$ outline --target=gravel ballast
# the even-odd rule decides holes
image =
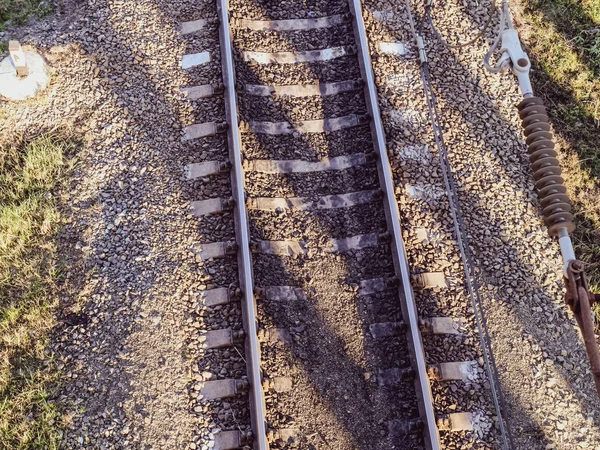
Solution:
[[[64,381],[53,399],[64,410],[64,448],[212,449],[215,435],[222,430],[251,431],[247,391],[228,399],[206,401],[199,393],[205,381],[247,378],[243,340],[228,348],[205,349],[207,331],[243,328],[236,256],[204,261],[191,251],[192,245],[234,240],[233,215],[230,211],[200,218],[190,214],[190,201],[231,197],[229,172],[195,180],[185,179],[186,164],[229,159],[226,133],[182,142],[183,128],[199,122],[225,122],[223,95],[191,101],[179,88],[205,84],[222,87],[216,2],[89,0],[63,4],[51,18],[3,33],[0,38],[18,40],[43,54],[51,69],[51,84],[38,98],[19,103],[0,100],[3,139],[57,130],[81,142],[69,186],[56,196],[66,218],[57,243],[64,265],[58,294],[57,325],[50,344]],[[562,300],[561,255],[542,224],[516,109],[520,96],[513,76],[488,74],[481,64],[487,45],[483,40],[461,50],[447,48],[426,26],[425,36],[432,77],[477,274],[511,429],[518,450],[600,449],[600,407],[577,326]],[[424,449],[421,432],[399,438],[388,435],[387,421],[418,418],[415,387],[404,379],[392,387],[379,384],[378,370],[410,366],[405,334],[374,340],[369,324],[401,321],[397,285],[371,295],[358,294],[361,280],[395,276],[389,243],[333,254],[322,250],[328,239],[387,231],[381,200],[340,210],[250,212],[251,239],[302,240],[308,250],[304,255],[253,255],[256,287],[299,286],[305,298],[289,303],[257,296],[264,378],[289,377],[293,390],[282,392],[266,389],[267,422],[272,449]],[[408,43],[406,56],[390,56],[371,51],[411,272],[444,272],[448,288],[414,289],[419,316],[447,316],[462,320],[461,336],[424,336],[427,363],[474,361],[475,373],[468,381],[431,383],[436,413],[472,412],[476,426],[474,432],[441,432],[443,449],[499,449],[499,436],[481,349],[455,238],[404,5],[380,0],[364,1],[365,15],[372,50],[379,41]],[[264,65],[242,61],[241,51],[301,51],[353,44],[346,2],[285,2],[234,0],[231,18],[290,19],[346,14],[346,23],[336,29],[287,32],[233,30],[241,120],[298,122],[367,112],[362,89],[321,98],[253,97],[240,88],[245,84],[297,84],[361,79],[358,61],[354,53],[328,62]],[[368,124],[333,132],[268,136],[246,131],[241,135],[245,159],[319,159],[373,151]],[[249,197],[311,197],[379,188],[374,162],[350,169],[306,174],[245,174]],[[452,0],[434,6],[434,23],[449,42],[466,39],[487,20],[487,5],[463,5]],[[235,301],[209,308],[200,301],[203,291],[227,286]],[[189,70],[180,69],[184,53],[210,51],[211,62]],[[181,21],[212,19],[204,30],[184,37],[179,32]],[[272,328],[288,330],[289,341],[271,342],[262,335]],[[422,5],[412,1],[415,12],[422,13]]]

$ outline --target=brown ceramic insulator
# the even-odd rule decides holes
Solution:
[[[542,99],[536,97],[532,97],[524,100],[517,106],[524,130],[529,156],[546,226],[550,235],[557,236],[561,228],[566,228],[570,234],[575,228],[571,211],[571,205],[564,184],[564,179],[560,176],[562,171],[556,158],[557,154],[550,130],[550,124]]]

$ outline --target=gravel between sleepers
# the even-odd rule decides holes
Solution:
[[[303,97],[276,96],[270,97],[262,97],[246,94],[238,96],[238,107],[241,115],[251,120],[263,120],[266,116],[272,121],[284,121],[295,123],[307,120],[315,120],[340,117],[352,114],[362,115],[368,113],[362,91],[352,91],[323,97],[319,96]]]
[[[267,20],[279,20],[301,18],[321,17],[336,14],[341,14],[348,11],[348,1],[338,0],[333,1],[311,0],[300,2],[293,1],[261,0],[250,2],[246,0],[235,0],[230,3],[230,14],[231,18],[244,19]]]
[[[243,28],[233,28],[233,44],[239,50],[248,50],[256,52],[273,52],[321,50],[332,47],[345,46],[354,44],[354,37],[350,21],[346,21],[343,25],[313,30],[280,31],[266,30],[251,30]]]
[[[373,148],[368,123],[362,126],[349,128],[329,133],[299,134],[301,133],[275,136],[252,133],[250,132],[242,134],[242,142],[244,150],[244,156],[250,159],[300,159],[311,161],[356,153],[363,153],[366,149]]]
[[[257,239],[274,240],[297,239],[295,240],[314,239],[325,234],[335,238],[368,233],[382,233],[386,231],[386,225],[384,213],[377,201],[347,208],[341,213],[338,209],[314,211],[296,211],[292,210],[278,211],[249,211],[249,216],[252,235]]]

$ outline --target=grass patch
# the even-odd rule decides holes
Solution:
[[[573,199],[578,229],[573,236],[578,257],[587,262],[591,285],[600,293],[600,62],[600,1],[593,0],[520,0],[524,8],[519,27],[531,57],[535,71],[532,75],[535,92],[545,98],[564,158],[561,162],[565,173],[566,183]],[[600,305],[597,305],[597,315],[600,320]]]
[[[600,73],[600,3],[596,0],[532,0],[530,4],[532,9],[541,13],[546,23],[551,23],[559,34],[564,37],[574,53],[597,77]]]
[[[57,187],[69,169],[70,161],[68,157],[74,145],[50,133],[27,142],[22,141],[0,148],[0,449],[58,449],[61,431],[61,413],[52,398],[59,374],[48,350],[48,334],[54,325],[54,308],[56,304],[55,284],[57,277],[56,246],[53,238],[59,226],[60,214],[51,191]]]
[[[35,16],[40,18],[52,12],[53,8],[50,3],[46,0],[0,0],[0,31],[4,31],[5,27],[10,23],[11,24],[19,25],[25,23],[30,16]]]

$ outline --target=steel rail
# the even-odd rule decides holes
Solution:
[[[372,64],[362,11],[362,5],[360,0],[350,0],[350,7],[354,18],[353,25],[356,39],[359,49],[359,61],[363,78],[364,78],[368,109],[372,118],[371,125],[371,131],[375,138],[374,146],[378,156],[378,172],[385,196],[384,202],[388,226],[393,232],[393,246],[392,250],[396,275],[401,281],[405,301],[401,304],[410,335],[410,342],[412,349],[413,363],[416,367],[420,414],[425,427],[425,437],[427,446],[432,450],[440,450],[441,446],[433,406],[433,400],[428,377],[422,341],[419,329],[417,311],[411,284],[410,271],[401,232],[399,210],[395,195],[394,185],[387,151],[387,147],[378,102],[378,96],[373,74]]]
[[[236,233],[236,239],[238,246],[238,270],[243,296],[243,305],[242,309],[244,325],[246,336],[246,351],[247,369],[251,391],[250,402],[251,418],[255,450],[269,450],[266,433],[265,416],[265,404],[260,365],[260,348],[257,331],[256,306],[254,296],[253,276],[248,223],[245,200],[243,168],[242,163],[241,142],[237,111],[237,101],[235,87],[235,74],[228,9],[228,0],[218,0],[217,4],[220,23],[220,32],[223,78],[225,91],[225,100],[226,118],[228,125],[228,132],[229,156],[232,163],[231,174],[233,196],[236,206],[234,210]]]

